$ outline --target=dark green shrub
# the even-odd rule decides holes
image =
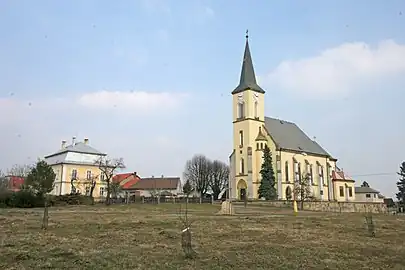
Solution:
[[[34,193],[28,190],[24,189],[17,192],[5,191],[1,191],[0,194],[0,207],[2,208],[9,207],[22,208],[43,207],[44,205],[44,199],[40,196],[35,195]]]
[[[13,208],[23,208],[44,207],[44,197],[36,195],[32,192],[26,189],[23,189],[17,192],[5,191],[0,191],[0,208],[4,208],[8,207]],[[94,205],[94,199],[88,196],[80,195],[72,195],[68,194],[59,196],[49,195],[49,205],[52,206],[80,205]]]
[[[31,191],[24,189],[17,192],[14,192],[11,199],[9,204],[8,205],[9,207],[24,208],[43,207],[44,205],[44,199],[42,196],[38,196]]]
[[[50,199],[50,205],[55,206],[75,205],[90,205],[94,204],[94,199],[88,196],[80,195],[75,195],[67,194],[65,195],[55,196],[51,196]]]
[[[9,207],[10,202],[11,204],[12,194],[13,196],[12,192],[5,190],[1,190],[0,193],[0,208],[4,208]]]

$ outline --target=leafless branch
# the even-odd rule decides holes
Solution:
[[[223,162],[216,160],[209,164],[211,168],[210,167],[211,176],[210,174],[209,186],[213,194],[214,198],[215,199],[219,199],[218,197],[222,191],[226,189],[228,185],[229,171],[229,166]]]
[[[106,202],[105,200],[106,206],[110,204],[111,185],[112,179],[117,170],[118,169],[125,168],[124,162],[122,158],[116,159],[111,159],[107,157],[101,157],[94,163],[97,165],[101,172],[107,185],[107,189]]]
[[[2,191],[7,190],[9,185],[5,175],[1,169],[0,172],[0,191]]]
[[[186,181],[188,180],[194,190],[199,193],[201,197],[207,193],[209,187],[209,183],[211,175],[211,171],[210,160],[203,155],[195,155],[192,159],[187,161],[185,167],[184,178]]]
[[[304,201],[313,199],[313,197],[311,185],[310,180],[311,175],[308,173],[304,173],[299,179],[294,182],[294,198],[299,201],[301,202],[301,209],[303,209]]]
[[[27,165],[22,165],[14,164],[11,169],[9,169],[7,174],[11,176],[26,177],[31,170],[31,166]]]

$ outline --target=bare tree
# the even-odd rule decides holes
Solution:
[[[219,199],[218,197],[221,192],[225,189],[226,189],[228,185],[229,171],[229,166],[223,162],[216,160],[212,162],[210,162],[210,167],[211,176],[210,174],[209,186],[213,193],[212,196],[213,194],[214,199]]]
[[[155,185],[153,188],[149,190],[150,195],[154,198],[156,199],[157,204],[160,204],[160,199],[162,190],[161,189],[156,187]]]
[[[104,175],[104,179],[107,185],[107,189],[106,202],[105,200],[106,205],[109,205],[110,203],[111,190],[111,186],[112,179],[117,169],[124,168],[125,168],[124,162],[122,158],[116,159],[111,159],[107,157],[100,157],[95,163],[98,167],[103,175]]]
[[[310,180],[312,176],[308,173],[304,173],[299,179],[294,182],[294,199],[300,201],[301,206],[300,207],[302,211],[304,205],[304,201],[309,200],[313,198]]]
[[[7,190],[9,185],[5,175],[1,169],[0,172],[0,191],[5,191]]]
[[[80,180],[76,180],[80,183],[84,190],[85,195],[90,197],[93,198],[93,193],[95,188],[97,184],[97,180],[99,179],[99,175],[91,175],[91,177],[78,181]]]
[[[11,169],[8,170],[8,175],[12,176],[25,177],[29,174],[31,170],[31,166],[27,165],[22,165],[17,164],[13,165]]]
[[[203,155],[196,155],[192,157],[192,159],[187,161],[186,163],[184,175],[185,180],[190,182],[194,190],[200,194],[200,199],[207,193],[209,186],[211,174],[211,162],[208,158]]]
[[[119,194],[122,190],[121,186],[119,182],[112,182],[110,185],[111,191],[111,195],[114,200],[116,200],[117,199]]]

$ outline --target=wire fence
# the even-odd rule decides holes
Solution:
[[[210,198],[188,197],[190,198],[182,197],[169,197],[165,196],[157,197],[139,197],[132,196],[128,198],[113,198],[109,200],[113,204],[150,204],[173,203],[187,203],[185,202],[192,204],[208,204],[221,203],[218,201],[214,201],[214,200]],[[104,202],[105,201],[101,200],[100,203]]]

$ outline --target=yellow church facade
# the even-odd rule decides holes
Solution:
[[[330,201],[355,201],[354,186],[354,181],[342,179],[333,179],[334,171],[340,170],[336,167],[337,159],[333,157],[315,141],[311,139],[294,123],[265,116],[265,92],[257,83],[249,46],[248,36],[246,36],[245,49],[239,85],[232,91],[233,113],[233,151],[230,157],[230,194],[232,198],[242,200],[246,197],[250,199],[258,199],[258,191],[261,180],[260,172],[263,159],[263,149],[267,145],[271,151],[276,181],[276,187],[279,200],[285,200],[294,196],[294,182],[308,172],[310,178],[311,194],[315,200]]]

